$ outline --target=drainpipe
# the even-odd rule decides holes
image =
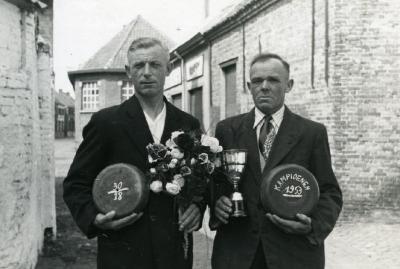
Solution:
[[[325,45],[325,78],[326,86],[329,86],[329,48],[330,44],[329,39],[329,4],[328,0],[325,0]]]
[[[311,5],[311,11],[312,15],[311,28],[311,88],[314,89],[314,84],[315,66],[315,0],[312,0]]]
[[[243,93],[246,93],[246,57],[245,53],[246,49],[246,41],[245,22],[243,22],[242,25],[242,64],[243,88]],[[260,35],[259,37],[259,46],[260,52],[261,54],[261,50]]]
[[[185,63],[183,58],[175,49],[174,53],[176,57],[180,60],[181,64],[182,83],[182,88],[183,86],[182,93],[182,110],[188,112],[190,112],[186,110],[187,106],[187,100],[186,81],[186,76]]]
[[[211,63],[211,43],[207,41],[206,40],[207,44],[206,55],[204,55],[204,65],[205,69],[204,69],[203,92],[203,124],[205,133],[210,134],[212,130],[210,130],[212,121],[211,105],[211,91],[212,82],[211,71],[212,66]]]

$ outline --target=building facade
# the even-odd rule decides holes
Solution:
[[[201,115],[204,129],[212,133],[218,121],[227,117],[248,111],[253,105],[252,97],[246,86],[249,75],[249,64],[254,55],[263,50],[279,54],[291,64],[291,75],[295,82],[293,90],[287,96],[286,103],[291,110],[311,119],[324,123],[328,130],[334,169],[344,193],[343,221],[354,217],[372,219],[376,217],[399,219],[400,196],[400,169],[398,164],[400,149],[399,97],[400,73],[400,26],[397,12],[400,8],[400,2],[387,0],[380,1],[366,0],[345,1],[311,0],[244,0],[227,8],[217,17],[209,20],[203,30],[171,52],[171,58],[175,68],[173,72],[181,72],[181,82],[169,84],[165,94],[174,102],[178,102],[188,112],[200,113],[197,107],[204,107]],[[196,71],[196,66],[202,66],[202,72]],[[197,74],[195,79],[190,76],[192,71]],[[202,93],[196,94],[200,86]]]
[[[63,138],[74,137],[75,133],[75,101],[68,92],[64,92],[61,90],[58,92],[55,91],[55,138]]]
[[[1,211],[0,246],[0,268],[34,268],[42,245],[45,231],[50,234],[56,232],[54,170],[54,103],[53,86],[54,82],[52,46],[53,42],[53,9],[51,0],[20,0],[8,1],[0,0],[0,115],[0,207]]]
[[[128,78],[125,72],[125,66],[127,63],[127,52],[129,47],[133,40],[142,37],[153,37],[161,40],[167,48],[171,48],[175,45],[168,37],[158,30],[139,15],[139,16],[126,26],[86,62],[81,69],[68,72],[69,78],[75,90],[75,124],[76,142],[82,141],[82,129],[88,122],[92,114],[102,108],[119,104],[126,100],[134,94],[134,88],[132,83],[128,81]]]

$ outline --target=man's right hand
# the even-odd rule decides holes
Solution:
[[[94,225],[99,228],[105,230],[118,230],[128,225],[132,224],[140,218],[143,214],[142,212],[140,213],[132,213],[132,214],[120,219],[114,220],[113,219],[115,216],[115,211],[111,211],[106,214],[98,213],[94,221]]]
[[[221,196],[217,201],[215,205],[215,216],[223,223],[227,225],[230,214],[232,211],[232,204],[231,200],[227,197],[225,196]]]

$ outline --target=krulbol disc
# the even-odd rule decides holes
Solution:
[[[114,209],[116,213],[115,217],[120,218],[128,215],[134,212],[141,212],[147,203],[149,192],[149,186],[142,171],[135,166],[130,164],[118,163],[105,167],[99,174],[95,180],[92,191],[94,202],[98,210],[104,214]]]
[[[302,166],[295,164],[285,164],[273,168],[262,180],[260,197],[263,206],[265,210],[286,219],[296,219],[296,214],[301,213],[309,216],[317,203],[319,198],[319,189],[317,181],[312,173]]]

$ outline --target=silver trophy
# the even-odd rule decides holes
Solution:
[[[228,179],[234,188],[234,192],[232,193],[231,198],[233,205],[233,210],[232,217],[242,217],[247,216],[245,212],[244,207],[243,197],[238,188],[240,180],[241,180],[241,176],[245,167],[247,159],[247,150],[237,149],[232,149],[228,150],[224,150],[222,156],[222,162],[225,172],[227,175]]]

